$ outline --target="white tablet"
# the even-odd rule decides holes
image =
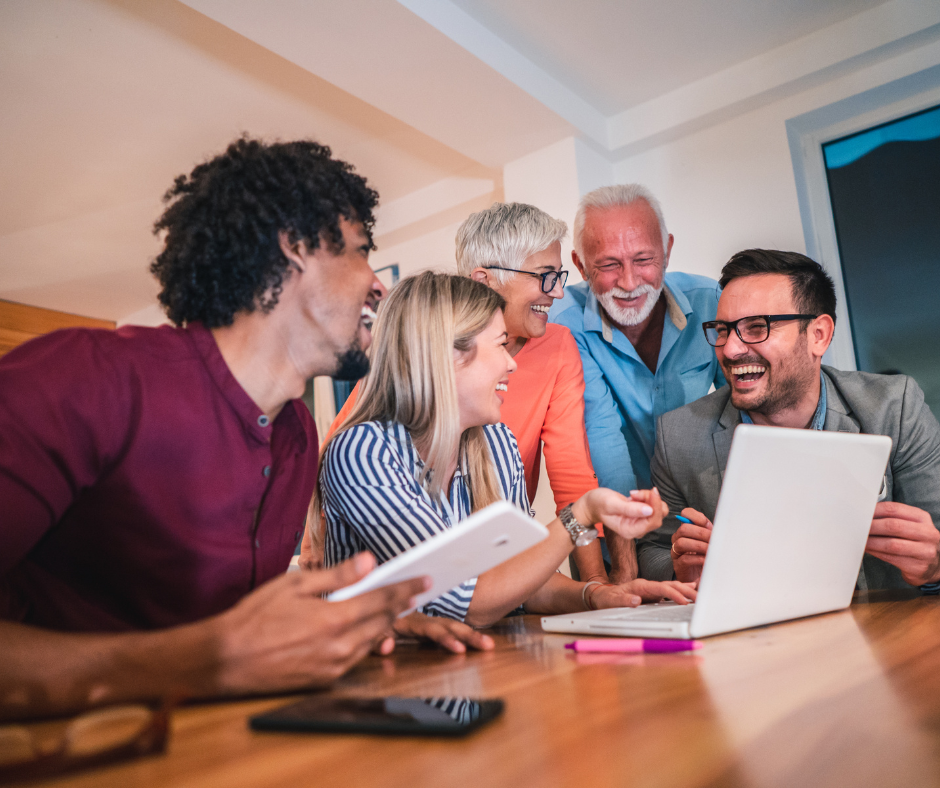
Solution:
[[[331,601],[342,601],[384,586],[420,576],[429,576],[433,580],[431,589],[416,597],[418,607],[438,597],[467,580],[477,576],[538,543],[548,536],[548,529],[507,501],[500,501],[480,510],[448,530],[429,539],[384,563],[358,582],[334,592],[327,597]]]

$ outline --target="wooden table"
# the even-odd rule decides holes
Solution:
[[[852,786],[916,786],[940,784],[940,598],[893,592],[862,594],[848,611],[708,639],[699,652],[675,655],[575,655],[563,649],[570,636],[543,634],[536,616],[508,619],[496,628],[496,652],[449,656],[437,650],[406,645],[390,658],[371,657],[336,685],[334,692],[352,695],[449,695],[504,698],[507,707],[503,717],[464,740],[256,733],[247,729],[246,717],[284,703],[284,698],[190,706],[176,711],[168,754],[49,783],[73,786],[172,786],[176,788],[284,786],[456,786],[524,788],[531,786]]]

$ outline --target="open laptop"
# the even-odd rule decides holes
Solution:
[[[735,431],[696,603],[684,606],[671,603],[542,617],[544,631],[678,639],[702,637],[842,609],[851,603],[875,505],[882,487],[892,440],[884,436],[741,425]]]

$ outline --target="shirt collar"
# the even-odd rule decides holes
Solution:
[[[684,293],[680,290],[673,291],[664,281],[663,292],[665,296],[667,304],[667,313],[670,319],[679,331],[684,330],[688,324],[688,316],[692,314],[692,307]]]
[[[307,434],[296,411],[296,406],[307,407],[295,400],[287,402],[273,422],[269,420],[234,377],[223,357],[211,331],[199,322],[190,322],[184,329],[191,339],[210,376],[223,397],[242,420],[246,433],[261,443],[270,443],[275,423],[286,427],[294,442],[297,450],[303,453],[307,448]]]
[[[817,406],[812,420],[809,429],[820,431],[824,429],[827,409],[827,392],[826,381],[820,372],[820,394]],[[744,410],[740,411],[741,422],[747,424],[754,424],[748,412]]]
[[[585,301],[583,317],[585,331],[591,331],[599,333],[604,333],[603,327],[605,320],[603,311],[592,289],[588,286]]]

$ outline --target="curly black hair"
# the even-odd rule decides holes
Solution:
[[[194,168],[190,174],[178,176],[163,198],[168,207],[154,226],[154,234],[166,231],[165,246],[149,268],[162,284],[159,300],[176,326],[198,320],[209,328],[231,325],[237,312],[260,310],[268,313],[277,303],[290,264],[279,247],[279,232],[286,232],[292,244],[303,240],[310,250],[318,248],[323,239],[331,250],[341,251],[344,244],[339,219],[362,222],[372,249],[373,210],[378,203],[378,194],[348,163],[331,158],[331,148],[309,141],[268,144],[245,136],[232,143],[224,153]]]

